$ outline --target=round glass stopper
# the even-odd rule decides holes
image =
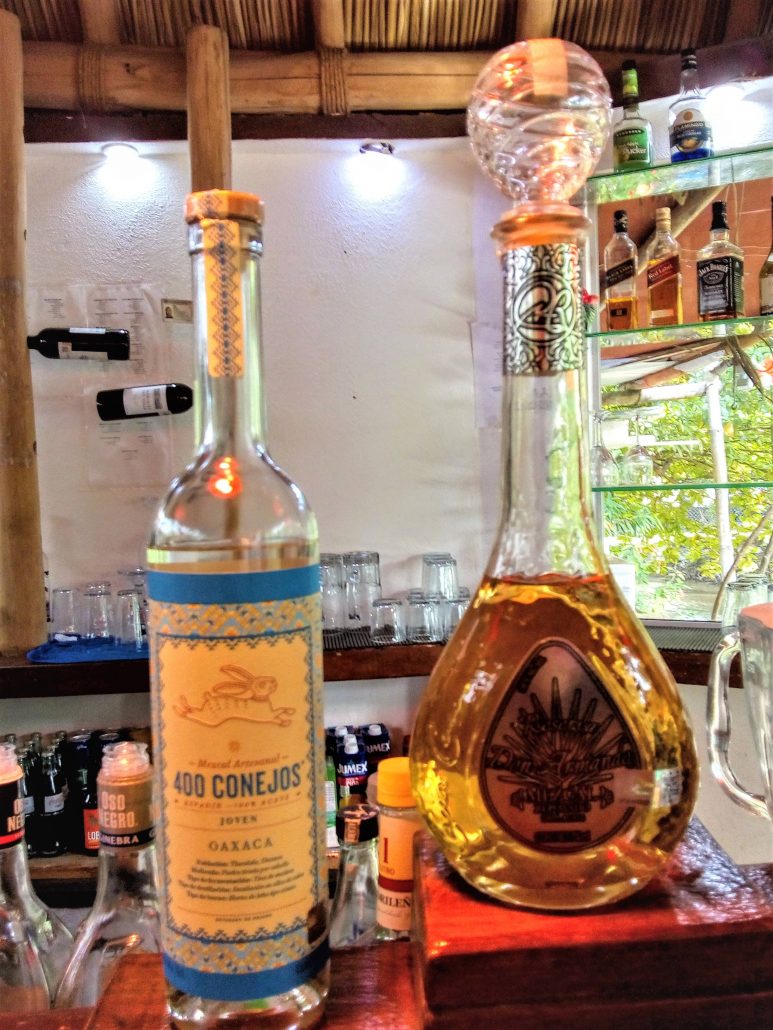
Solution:
[[[610,130],[611,102],[608,84],[598,64],[579,46],[556,39],[521,41],[499,51],[485,66],[475,84],[467,112],[467,128],[475,155],[484,171],[501,191],[518,203],[565,203],[580,189],[597,164]]]

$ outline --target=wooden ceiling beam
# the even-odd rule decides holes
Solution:
[[[26,107],[75,111],[183,111],[186,106],[185,53],[174,49],[129,47],[85,47],[68,43],[28,42],[24,44],[24,95]],[[347,111],[431,111],[464,110],[472,87],[489,54],[482,52],[448,52],[428,51],[349,53],[345,62]],[[246,114],[318,114],[324,111],[319,56],[316,52],[284,54],[230,51],[231,111]],[[737,77],[773,75],[773,38],[755,38],[702,50],[698,56],[702,87],[708,87]],[[678,92],[680,58],[676,55],[638,54],[642,99],[668,96]],[[593,52],[618,97],[620,65],[628,53]]]
[[[84,42],[93,44],[110,45],[121,45],[121,23],[118,5],[118,0],[78,0],[78,6]]]

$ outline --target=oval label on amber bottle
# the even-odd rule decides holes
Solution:
[[[642,757],[630,730],[612,697],[582,655],[568,641],[553,639],[539,643],[515,675],[499,707],[484,744],[480,779],[483,796],[490,814],[502,828],[520,842],[536,850],[551,853],[574,853],[589,849],[624,831],[638,807],[651,805],[652,775],[642,768]]]

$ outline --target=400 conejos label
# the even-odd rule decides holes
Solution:
[[[156,759],[161,786],[160,847],[167,887],[161,913],[166,977],[174,986],[190,994],[225,1000],[250,1000],[286,992],[312,978],[326,962],[325,904],[327,891],[324,813],[324,743],[321,712],[322,665],[319,626],[318,566],[273,572],[222,574],[150,572],[149,581],[154,726],[162,747]]]

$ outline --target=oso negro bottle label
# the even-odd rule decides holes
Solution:
[[[155,837],[152,797],[152,777],[146,776],[127,783],[107,782],[103,776],[98,782],[98,811],[99,841],[102,846],[124,849],[134,849],[144,847],[152,843]]]
[[[0,850],[14,846],[24,840],[25,831],[24,812],[24,802],[20,795],[20,786],[21,770],[19,770],[19,776],[9,782],[0,782]]]
[[[660,805],[667,790],[666,780],[646,769],[636,741],[612,697],[579,652],[567,640],[553,639],[540,642],[516,673],[492,723],[482,753],[481,786],[487,808],[495,820],[514,838],[540,852],[570,854],[594,847],[624,832],[640,806]]]
[[[158,835],[165,889],[162,893],[162,932],[166,978],[175,988],[203,998],[246,1001],[284,993],[316,976],[327,960],[326,913],[327,886],[324,811],[324,737],[321,700],[322,670],[318,565],[270,572],[220,573],[149,572],[148,579],[155,758],[160,804]]]

